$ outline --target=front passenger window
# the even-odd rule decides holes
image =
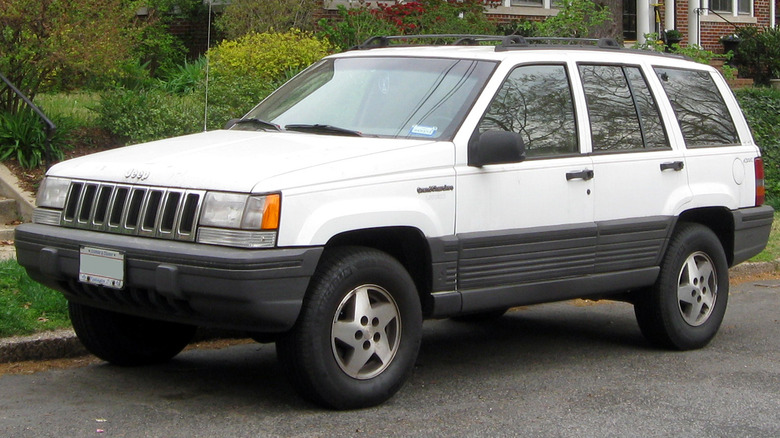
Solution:
[[[479,131],[500,130],[515,132],[521,134],[525,143],[527,157],[566,155],[579,153],[573,103],[566,66],[558,65],[520,66],[512,71],[490,105],[479,126]]]

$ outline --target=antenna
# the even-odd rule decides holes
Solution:
[[[206,77],[204,105],[204,132],[207,131],[208,115],[208,103],[209,81],[209,67],[210,65],[208,51],[210,47],[211,28],[212,12],[212,6],[213,0],[209,0],[208,22],[207,31],[206,63],[206,70],[205,75]]]

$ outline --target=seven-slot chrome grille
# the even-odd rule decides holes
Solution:
[[[114,233],[188,241],[195,241],[198,219],[205,191],[83,181],[73,181],[70,186],[61,220],[61,226]]]

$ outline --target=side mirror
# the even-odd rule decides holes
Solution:
[[[236,122],[240,120],[239,118],[234,118],[227,121],[224,127],[225,130],[229,129],[236,124]]]
[[[523,139],[520,134],[513,132],[498,130],[491,130],[480,133],[476,131],[469,142],[468,149],[468,166],[481,167],[485,165],[516,163],[525,160],[526,156],[526,152]]]

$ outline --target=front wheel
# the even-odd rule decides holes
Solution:
[[[166,362],[183,350],[195,335],[196,327],[177,323],[155,320],[113,312],[69,302],[69,313],[72,325],[79,339],[89,352],[102,359],[116,365],[125,366],[134,366],[156,364]]]
[[[350,247],[334,249],[326,255],[314,276],[295,328],[277,341],[277,354],[296,390],[308,399],[324,406],[337,409],[362,408],[382,403],[394,395],[404,383],[413,368],[420,344],[422,320],[420,302],[414,282],[401,264],[388,254],[369,248]]]
[[[726,310],[729,289],[728,266],[723,248],[717,236],[708,228],[699,224],[681,223],[673,236],[663,260],[660,273],[655,285],[651,289],[639,292],[635,302],[635,314],[643,335],[655,345],[682,350],[701,348],[709,343],[718,331]]]

